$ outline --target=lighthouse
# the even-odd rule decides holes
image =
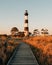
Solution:
[[[24,17],[24,34],[25,36],[29,36],[29,32],[28,21],[28,12],[29,11],[25,10]]]

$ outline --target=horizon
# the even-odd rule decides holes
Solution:
[[[25,30],[24,29],[24,13],[27,8],[29,14],[28,18],[29,22],[29,28],[30,32],[33,32],[34,29],[39,29],[39,31],[43,28],[49,29],[48,30],[48,31],[51,35],[52,33],[52,29],[51,31],[52,25],[52,0],[30,0],[32,1],[28,0],[29,1],[25,0],[7,0],[9,1],[5,0],[1,0],[3,1],[0,0],[0,15],[1,15],[0,18],[0,34],[10,34],[10,31],[12,27],[16,27],[21,31]]]

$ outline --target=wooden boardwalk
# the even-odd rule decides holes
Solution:
[[[30,46],[24,43],[20,43],[19,48],[16,49],[16,53],[15,54],[12,58],[8,63],[7,65],[38,65],[37,61],[34,55],[33,54],[31,49]]]

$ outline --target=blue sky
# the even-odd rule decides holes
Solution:
[[[7,33],[5,34],[10,34],[10,31],[12,27],[16,27],[21,31],[23,31],[24,27],[24,13],[27,8],[29,15],[29,30],[32,31],[37,28],[40,30],[43,28],[47,28],[48,29],[50,34],[52,34],[52,28],[51,30],[52,26],[52,0],[0,0],[0,34],[3,33],[1,34]]]

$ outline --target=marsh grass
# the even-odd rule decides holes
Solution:
[[[0,39],[0,65],[6,65],[8,61],[12,55],[15,50],[15,49],[18,45],[18,44],[17,40],[15,43],[15,39],[10,38],[12,39],[7,39],[9,38],[5,36],[1,36]]]
[[[33,52],[36,57],[37,60],[40,65],[52,65],[52,36],[38,36],[36,37],[29,37],[29,39],[23,40],[25,43],[26,41],[26,43],[31,45],[31,48]]]

